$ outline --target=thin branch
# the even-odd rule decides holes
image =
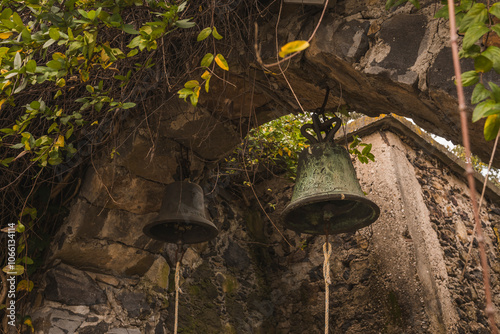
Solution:
[[[257,42],[258,32],[258,26],[256,22],[255,24],[255,42],[254,47],[256,54],[257,61],[258,61],[260,65],[267,69],[267,68],[275,66],[277,66],[282,63],[294,57],[301,52],[296,52],[274,63],[268,64],[264,64],[260,55],[260,48]],[[329,0],[326,0],[324,6],[322,13],[316,26],[313,32],[307,41],[309,43],[315,35],[323,19],[325,13],[328,6]]]
[[[481,196],[478,207],[480,211],[484,197],[485,191],[487,186],[490,170],[494,159],[495,153],[499,139],[500,135],[500,131],[499,131],[496,138],[492,152],[487,171],[486,173],[482,191]],[[467,269],[471,254],[473,246],[473,238],[470,243],[468,251],[463,270],[462,271],[461,279],[459,280],[463,281]],[[476,230],[476,225],[474,225],[473,234],[472,232],[473,237],[474,237]]]
[[[480,220],[476,197],[475,182],[471,160],[470,142],[468,130],[468,126],[465,99],[461,79],[461,70],[459,61],[458,48],[457,42],[458,38],[455,17],[455,7],[454,0],[448,0],[448,5],[450,24],[450,37],[455,75],[456,77],[458,101],[458,105],[460,116],[463,142],[466,155],[466,170],[476,229],[477,235],[477,240],[479,244],[480,260],[483,272],[483,279],[486,303],[485,313],[488,319],[490,326],[491,334],[499,334],[495,322],[495,310],[492,302],[488,264],[486,255],[484,238]]]

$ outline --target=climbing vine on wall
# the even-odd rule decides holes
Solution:
[[[178,98],[176,92],[184,85],[186,96],[195,105],[202,85],[208,92],[210,80],[223,80],[221,73],[229,67],[224,56],[232,43],[242,42],[241,31],[227,29],[241,19],[238,15],[249,17],[258,11],[251,0],[240,2],[239,7],[200,0],[182,1],[116,0],[1,0],[0,8],[0,186],[2,213],[0,217],[0,227],[11,226],[16,229],[16,274],[23,278],[19,280],[18,289],[30,292],[34,284],[28,278],[40,262],[41,254],[50,235],[67,212],[66,206],[79,190],[81,167],[91,162],[101,148],[106,148],[106,155],[112,158],[117,152],[114,140],[121,129],[121,124],[139,112],[145,122],[154,114],[156,109],[171,98]],[[202,83],[187,80],[195,74],[201,75]],[[3,267],[7,256],[3,248],[0,257]]]

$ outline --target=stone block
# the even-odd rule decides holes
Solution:
[[[46,278],[45,299],[58,302],[68,305],[91,305],[104,303],[106,301],[106,297],[104,293],[90,277],[89,275],[84,272],[63,264],[60,265],[48,271]]]
[[[115,158],[119,164],[127,168],[133,174],[145,179],[167,184],[174,181],[173,175],[175,174],[177,166],[177,162],[175,158],[179,145],[176,143],[165,138],[159,138],[154,144],[144,136],[140,134],[132,135],[119,150],[119,156]]]
[[[97,325],[93,326],[88,326],[81,328],[78,330],[78,334],[106,334],[110,332],[108,332],[109,324],[108,324],[104,322],[99,322]]]
[[[34,327],[36,330],[35,334],[58,334],[75,333],[76,329],[82,324],[85,318],[82,316],[73,314],[65,310],[57,309],[53,309],[46,307],[38,310],[31,315]]]
[[[446,47],[441,49],[434,61],[428,72],[428,79],[429,87],[441,90],[452,96],[456,97],[457,95],[454,80],[455,74],[453,65],[451,47]],[[473,62],[467,59],[461,59],[461,66],[462,72],[465,72],[474,69]],[[470,98],[473,88],[469,87],[464,87],[464,91]]]
[[[197,155],[209,160],[215,160],[233,151],[235,146],[242,140],[231,121],[228,120],[221,116],[214,116],[202,107],[198,107],[169,119],[168,122],[162,122],[160,131],[166,139],[175,139],[176,142],[180,143],[194,151]]]
[[[336,55],[352,63],[359,62],[360,58],[369,50],[369,41],[367,34],[370,24],[368,21],[351,20],[340,25],[333,35],[332,46]]]
[[[159,211],[164,190],[164,186],[156,182],[152,182],[129,173],[127,169],[120,166],[107,165],[97,169],[89,168],[85,177],[85,181],[82,187],[80,195],[89,201],[93,205],[110,209],[118,209],[127,211],[138,214],[142,214]]]
[[[122,307],[126,310],[129,317],[134,318],[143,318],[151,311],[151,307],[147,302],[146,295],[141,292],[136,292],[124,291],[117,295],[117,300],[121,303]]]
[[[163,243],[152,239],[148,237],[142,232],[142,228],[158,214],[152,213],[142,215],[138,215],[122,210],[111,210],[105,209],[91,205],[82,200],[78,200],[74,205],[68,218],[68,222],[60,233],[65,233],[65,243],[70,243],[75,240],[88,240],[92,239],[105,240],[119,243],[152,252],[158,252],[163,248]]]
[[[78,268],[85,268],[86,270],[115,275],[124,276],[143,275],[151,266],[155,259],[155,254],[118,243],[94,239],[84,241],[79,240],[65,241],[59,249],[55,250],[52,256],[53,259],[60,259],[64,262]]]
[[[155,285],[167,290],[168,288],[170,268],[168,264],[165,259],[161,256],[157,256],[156,260],[154,262],[147,272],[145,273],[144,278],[148,280]]]
[[[376,61],[376,65],[389,69],[394,69],[398,75],[402,75],[406,74],[407,70],[414,65],[420,53],[421,43],[425,34],[427,23],[426,17],[422,15],[406,14],[399,14],[382,23],[379,37],[384,43],[390,47],[390,51],[386,57],[380,61]]]
[[[135,328],[113,328],[106,333],[111,334],[141,334],[141,332],[139,329]]]

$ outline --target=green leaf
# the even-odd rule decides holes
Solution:
[[[135,48],[140,45],[140,44],[142,40],[142,36],[137,36],[126,46],[133,49],[134,48]]]
[[[128,109],[132,108],[136,106],[136,103],[130,102],[125,102],[127,103],[123,103],[122,108],[123,109]]]
[[[56,42],[54,39],[50,39],[46,41],[42,47],[43,49],[47,48]]]
[[[372,144],[365,144],[365,146],[362,151],[362,154],[365,155],[369,154],[371,150],[372,146]]]
[[[466,87],[469,86],[476,84],[479,80],[479,77],[477,72],[475,71],[470,71],[462,73],[461,77],[462,81],[462,85]]]
[[[484,136],[486,141],[490,141],[495,139],[500,129],[500,116],[499,114],[495,114],[487,117],[484,127]]]
[[[14,12],[12,15],[12,19],[15,24],[18,27],[16,28],[24,27],[24,24],[21,18],[17,12]],[[19,31],[21,30],[19,29],[18,29]]]
[[[213,27],[212,33],[213,37],[219,40],[223,39],[223,36],[220,35],[217,30],[216,27]]]
[[[31,35],[29,30],[25,28],[24,28],[21,33],[21,35],[23,39],[24,42],[28,43],[32,41]]]
[[[280,53],[279,51],[279,56],[283,58],[287,56],[289,54],[297,52],[304,50],[309,47],[309,43],[306,41],[300,40],[296,40],[298,41],[293,41],[286,44],[282,47]]]
[[[459,32],[464,33],[468,30],[470,26],[476,23],[486,23],[488,17],[488,13],[484,3],[475,3],[463,18],[461,21],[460,26]]]
[[[495,101],[495,102],[500,103],[500,87],[494,83],[492,82],[490,82],[488,83],[492,91],[492,96]]]
[[[485,51],[481,53],[481,55],[486,57],[491,60],[493,64],[493,68],[496,72],[500,74],[500,48],[499,48],[495,46],[489,46]]]
[[[24,256],[26,257],[23,257],[21,262],[22,262],[28,265],[33,264],[34,262],[30,257]]]
[[[185,101],[187,97],[195,93],[194,92],[192,89],[187,88],[183,88],[177,92],[179,94],[179,98],[183,98]]]
[[[191,96],[190,94],[190,101],[192,105],[196,107],[198,102],[198,96],[196,94],[192,94]]]
[[[9,147],[12,149],[19,149],[24,147],[25,145],[22,143],[19,143],[15,144]]]
[[[412,4],[413,4],[416,9],[420,9],[420,4],[418,0],[407,0]]]
[[[500,24],[496,24],[496,25],[491,26],[491,28],[499,37],[500,35]]]
[[[39,110],[40,106],[40,102],[38,101],[33,101],[30,103],[30,107],[35,110]]]
[[[175,22],[175,25],[179,27],[184,29],[193,27],[197,24],[195,23],[190,21],[190,19],[182,19],[184,20],[179,20]]]
[[[122,26],[122,30],[127,33],[130,34],[135,35],[140,34],[140,32],[136,30],[135,30],[133,26],[128,24],[125,24]]]
[[[212,28],[208,27],[206,27],[199,33],[197,37],[197,41],[201,41],[207,38],[212,32]]]
[[[481,119],[490,115],[497,114],[500,110],[500,103],[497,103],[493,100],[489,99],[487,100],[482,102],[477,105],[474,110],[472,117],[472,122],[475,122]]]
[[[16,228],[16,232],[21,233],[23,233],[25,231],[25,227],[19,220]]]
[[[213,61],[214,59],[214,55],[211,53],[207,53],[202,59],[200,65],[203,67],[209,67]]]
[[[227,62],[224,57],[220,54],[217,54],[215,58],[215,60],[218,66],[224,70],[229,71],[228,63]]]
[[[463,39],[463,48],[466,49],[470,48],[473,45],[485,34],[489,32],[489,28],[485,26],[485,24],[481,22],[482,23],[475,23],[469,26],[469,27]]]
[[[472,94],[471,101],[472,104],[476,104],[489,97],[490,97],[490,91],[485,88],[483,84],[480,83],[476,84],[476,85]]]
[[[498,2],[496,2],[490,7],[489,12],[489,13],[493,15],[498,18],[500,18],[500,3]]]
[[[37,66],[36,61],[32,59],[33,60],[29,60],[25,66],[27,72],[30,73],[35,73],[36,68]]]
[[[483,73],[485,73],[489,71],[493,66],[493,62],[488,58],[484,56],[479,56],[474,59],[474,65],[476,72]]]
[[[449,18],[449,14],[448,5],[444,5],[442,8],[437,11],[434,17],[435,18],[444,18],[448,19]]]
[[[47,67],[57,70],[60,70],[62,68],[62,64],[58,61],[56,60],[52,60],[46,63]]]
[[[58,28],[52,27],[49,30],[49,34],[50,38],[56,41],[60,38],[60,33]]]
[[[132,57],[136,55],[139,51],[136,49],[134,49],[130,51],[127,55],[127,57]]]
[[[200,85],[198,81],[196,80],[191,80],[187,82],[186,82],[184,86],[186,88],[191,88],[191,89],[196,87]]]
[[[13,64],[15,69],[20,69],[22,64],[22,60],[21,57],[20,52],[16,52],[15,57],[14,55],[14,60]]]

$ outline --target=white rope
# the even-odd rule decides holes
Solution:
[[[331,284],[330,271],[330,259],[332,252],[332,247],[330,243],[325,243],[323,246],[324,260],[323,269],[325,285],[325,334],[329,334],[329,285]]]
[[[180,261],[178,261],[176,265],[175,276],[175,317],[174,330],[174,334],[177,334],[178,324],[178,306],[180,287],[179,288],[180,276]]]

